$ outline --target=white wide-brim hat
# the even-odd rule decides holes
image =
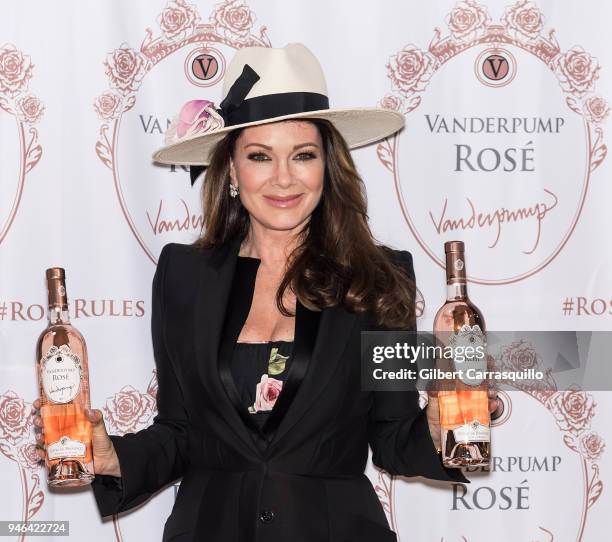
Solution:
[[[320,64],[312,52],[301,43],[290,43],[281,49],[256,46],[239,49],[231,60],[224,75],[220,107],[216,108],[212,101],[203,99],[187,102],[165,132],[165,145],[153,153],[153,160],[162,164],[208,166],[210,159],[210,153],[215,144],[233,129],[298,118],[318,118],[330,120],[342,135],[351,149],[366,145],[386,137],[401,129],[406,121],[404,115],[397,111],[377,107],[361,108],[330,109],[325,78]]]

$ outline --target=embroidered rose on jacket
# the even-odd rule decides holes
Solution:
[[[183,105],[178,115],[175,116],[164,135],[166,145],[171,144],[184,137],[192,136],[221,128],[224,126],[224,120],[216,110],[212,101],[206,100],[192,100]]]
[[[254,12],[241,0],[233,0],[227,3],[217,4],[216,9],[210,19],[214,26],[217,33],[230,39],[244,39],[248,36],[256,19]]]
[[[506,25],[508,29],[516,38],[525,37],[529,39],[536,39],[543,27],[544,18],[541,12],[535,4],[529,0],[524,0],[507,8],[502,20]]]
[[[106,73],[110,80],[111,87],[118,90],[124,94],[128,94],[137,90],[147,71],[147,60],[142,53],[129,47],[127,43],[123,43],[120,48],[107,55],[105,63],[106,67]]]
[[[184,39],[189,32],[193,30],[200,19],[194,5],[186,4],[184,0],[173,0],[168,2],[167,6],[158,17],[157,21],[165,37],[170,40],[175,39],[177,40]]]
[[[406,95],[424,90],[431,77],[435,70],[437,61],[434,56],[429,53],[423,51],[413,45],[407,45],[399,52],[390,58],[386,66],[390,78],[393,84],[402,94]]]
[[[557,423],[561,430],[568,431],[573,434],[577,434],[589,427],[594,414],[594,408],[596,404],[591,395],[581,390],[573,389],[555,392],[547,401],[547,407],[553,414]]]
[[[599,76],[600,67],[597,60],[579,46],[575,46],[558,58],[556,68],[562,88],[566,91],[580,97],[593,88],[595,81]]]
[[[281,391],[283,385],[283,381],[274,378],[270,378],[267,374],[263,374],[260,381],[257,385],[256,390],[256,396],[252,412],[267,411],[271,411]]]
[[[454,38],[459,40],[475,36],[477,32],[483,30],[486,24],[490,21],[490,17],[486,11],[473,0],[465,0],[457,3],[451,12],[447,17],[447,24]]]
[[[130,385],[126,385],[117,393],[112,397],[108,399],[106,404],[102,410],[109,423],[122,435],[129,432],[134,432],[146,426],[155,412],[156,406],[155,400],[148,394],[142,394]]]
[[[0,50],[0,93],[4,93],[10,97],[14,97],[21,92],[27,89],[30,80],[32,76],[33,65],[28,55],[24,55],[11,44],[5,44]]]
[[[17,444],[17,442],[29,436],[29,432],[33,424],[33,419],[29,412],[26,402],[13,391],[8,390],[0,398],[0,440],[5,440],[11,444]]]

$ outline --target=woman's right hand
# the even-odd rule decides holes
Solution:
[[[107,433],[103,418],[102,411],[95,409],[90,409],[85,411],[86,416],[92,424],[93,434],[92,438],[94,469],[95,474],[121,477],[119,461],[112,441]],[[36,428],[37,453],[40,459],[44,460],[46,456],[43,425],[40,413],[40,399],[36,399],[33,403],[32,413],[34,416],[34,424]]]

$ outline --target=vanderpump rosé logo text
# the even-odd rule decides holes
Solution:
[[[485,284],[503,284],[525,279],[549,265],[569,241],[588,202],[589,186],[598,179],[593,175],[607,155],[603,129],[610,107],[595,88],[601,67],[597,58],[578,44],[561,45],[553,30],[545,29],[545,17],[535,3],[523,0],[507,7],[499,20],[494,22],[485,6],[470,0],[458,2],[446,18],[446,34],[437,28],[427,49],[410,42],[387,58],[386,66],[391,89],[379,105],[406,113],[406,128],[393,140],[380,143],[377,148],[380,161],[394,176],[400,205],[407,224],[421,247],[439,266],[444,267],[443,242],[452,239],[463,239],[470,262],[468,279]]]

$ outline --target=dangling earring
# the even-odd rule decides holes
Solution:
[[[235,198],[239,193],[239,188],[230,183],[229,186],[230,197]]]

